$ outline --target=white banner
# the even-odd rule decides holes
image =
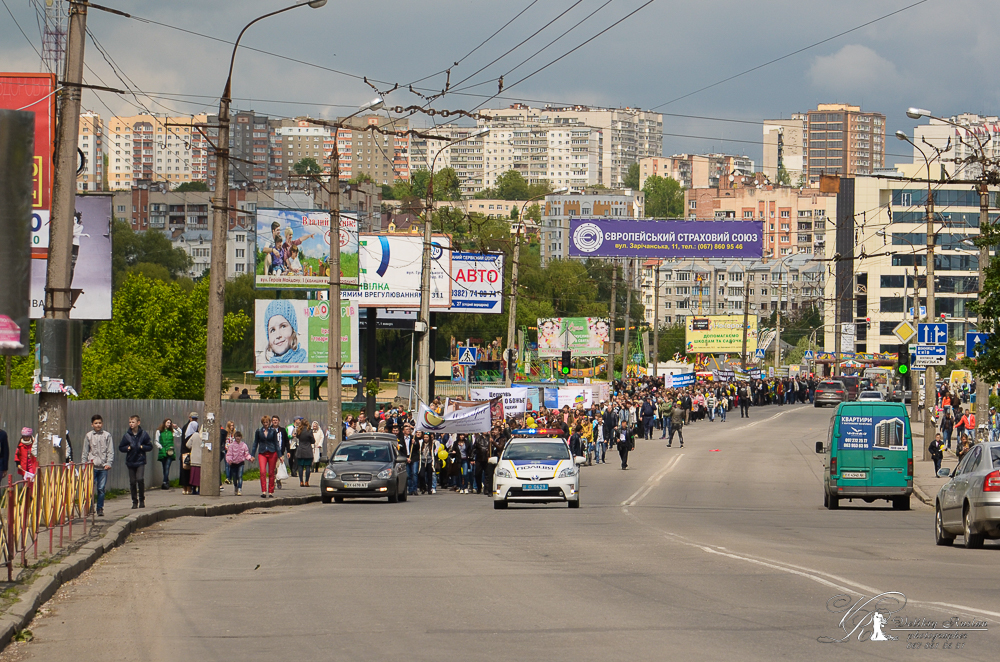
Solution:
[[[581,388],[559,387],[557,398],[559,410],[564,406],[569,406],[571,410],[575,409],[577,405],[582,405],[586,408],[592,407],[593,400],[591,388]]]
[[[527,389],[523,388],[500,389],[486,388],[474,388],[470,389],[470,394],[473,400],[482,401],[487,401],[497,398],[503,398],[505,417],[510,418],[527,411],[528,394]]]
[[[488,432],[492,429],[491,408],[489,401],[477,405],[447,412],[441,417],[420,402],[419,406],[415,429],[420,431],[432,433],[466,434],[484,432]]]

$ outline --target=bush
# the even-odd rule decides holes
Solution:
[[[282,392],[280,382],[275,382],[270,380],[268,381],[261,381],[255,389],[261,400],[274,400],[281,399]]]

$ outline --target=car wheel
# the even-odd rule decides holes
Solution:
[[[955,537],[947,533],[943,525],[943,517],[939,504],[936,509],[935,522],[935,541],[938,546],[951,546],[955,539]]]
[[[388,496],[388,503],[397,503],[399,500],[398,485]]]
[[[329,504],[331,503],[333,498],[332,496],[328,496],[324,494],[325,495],[321,495],[321,502],[324,504]]]
[[[826,506],[828,510],[835,510],[839,508],[839,501],[840,501],[839,497],[829,496],[829,494],[826,502]]]
[[[494,510],[498,510],[507,509],[508,505],[507,501],[496,501],[496,499],[493,503]]]
[[[334,498],[334,502],[339,504],[344,502],[344,497],[339,496],[335,496]]]
[[[406,502],[408,497],[408,493],[404,487],[403,491],[398,493],[398,500],[401,502]]]
[[[902,496],[900,497],[894,497],[891,502],[892,502],[892,508],[895,510],[910,510],[910,498],[907,496]]]
[[[965,509],[963,520],[964,526],[964,546],[968,549],[977,549],[983,547],[984,541],[984,535],[972,533],[972,523],[971,508],[967,505]]]
[[[580,506],[580,502],[579,497],[574,501],[575,500],[568,501],[568,507],[571,508],[579,508]]]

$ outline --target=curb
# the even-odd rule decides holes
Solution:
[[[915,482],[913,485],[913,492],[916,497],[926,505],[933,506],[933,501]]]
[[[59,563],[41,569],[33,582],[20,597],[0,618],[0,651],[8,645],[16,633],[26,627],[34,617],[39,607],[52,598],[56,591],[65,583],[75,578],[91,567],[103,555],[124,543],[132,533],[156,523],[182,517],[211,517],[238,514],[252,509],[302,505],[321,501],[319,494],[310,496],[274,498],[264,502],[248,501],[205,506],[174,506],[149,510],[140,514],[131,514],[112,524],[101,539],[89,542]]]

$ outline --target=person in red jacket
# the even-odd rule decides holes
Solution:
[[[967,410],[964,410],[961,417],[955,425],[956,433],[960,439],[963,433],[968,433],[971,439],[975,439],[976,425],[976,416]]]
[[[21,437],[18,445],[16,449],[14,459],[20,475],[24,476],[27,481],[33,481],[38,468],[38,461],[33,448],[34,439],[32,428],[24,427],[21,431]]]

